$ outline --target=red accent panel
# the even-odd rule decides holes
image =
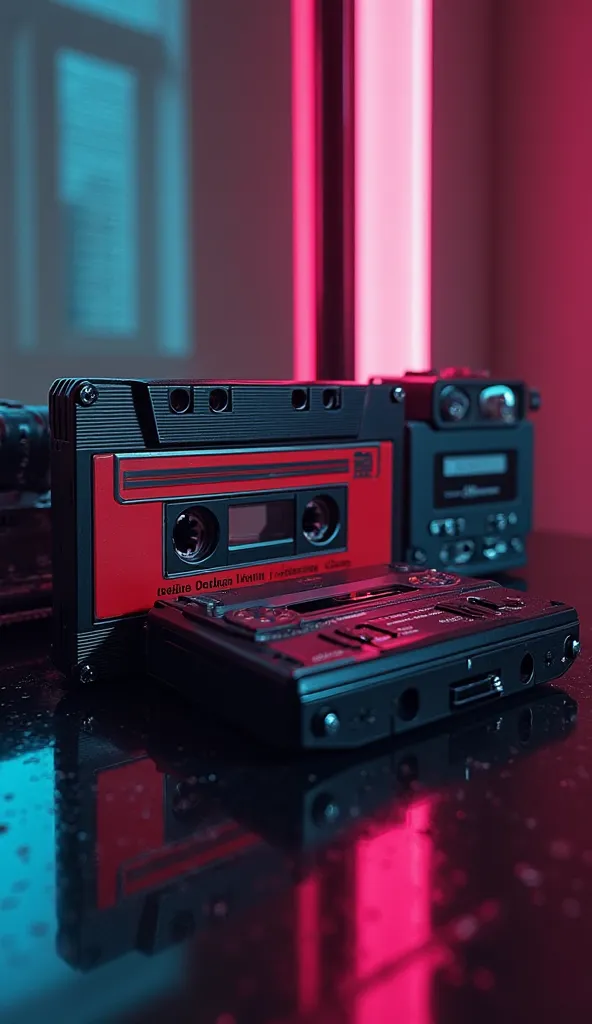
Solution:
[[[124,896],[130,896],[143,891],[159,887],[170,881],[213,864],[220,862],[261,845],[261,840],[251,833],[238,832],[239,834],[212,844],[212,838],[197,835],[187,842],[172,844],[159,850],[149,858],[143,857],[141,861],[133,864],[126,864],[122,871],[122,888]],[[232,829],[235,833],[239,827],[235,822],[228,822],[220,831]],[[133,875],[140,867],[144,868],[141,874]],[[165,857],[172,861],[165,864],[161,863]]]
[[[121,460],[116,480],[113,454],[94,457],[94,577],[95,615],[98,620],[146,612],[162,594],[158,591],[176,584],[193,589],[211,582],[221,588],[253,584],[248,578],[248,566],[224,568],[167,581],[163,574],[163,504],[158,498],[190,498],[195,501],[212,494],[272,493],[280,489],[322,488],[346,484],[348,488],[348,550],[336,554],[316,552],[284,562],[258,563],[257,568],[268,565],[268,581],[283,578],[282,573],[287,570],[291,578],[343,567],[357,568],[390,561],[392,544],[393,460],[391,441],[378,444],[325,449],[281,450],[250,453],[200,454]],[[150,497],[154,500],[132,502],[116,500],[117,490],[126,483],[122,473],[140,472],[219,469],[225,467],[236,470],[255,466],[269,466],[270,477],[186,486],[159,485],[147,479],[145,488],[133,488],[135,499]],[[320,466],[329,462],[344,464],[342,472],[271,477],[272,468],[287,465]],[[361,450],[372,456],[371,476],[354,478],[353,455]]]
[[[242,831],[235,821],[223,822],[205,835],[196,834],[188,839],[167,844],[164,828],[164,789],[165,777],[152,760],[145,759],[110,768],[97,774],[97,907],[102,910],[115,905],[119,899],[160,887],[168,882],[261,845],[261,840],[256,835]]]
[[[272,450],[228,453],[202,452],[179,456],[129,457],[116,457],[117,496],[121,502],[135,502],[159,499],[175,499],[186,497],[220,495],[278,488],[314,486],[324,481],[347,482],[350,476],[346,465],[352,460],[353,448],[330,450]],[[370,448],[373,458],[373,475],[379,474],[378,449]],[[337,479],[336,469],[341,465],[346,469],[339,475],[345,480]],[[95,461],[112,458],[110,456],[97,456]]]
[[[121,865],[147,850],[160,848],[163,842],[163,789],[164,777],[151,759],[144,759],[99,772],[97,779],[96,811],[97,821],[97,907],[102,910],[117,903],[117,882]]]

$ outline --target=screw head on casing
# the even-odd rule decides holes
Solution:
[[[394,402],[399,404],[404,401],[405,397],[405,391],[401,386],[397,386],[391,390],[391,400]]]
[[[340,810],[339,806],[332,796],[328,794],[321,794],[315,799],[312,810],[312,816],[315,824],[319,826],[335,824],[339,820],[340,814]]]
[[[87,685],[95,681],[96,677],[96,670],[90,663],[84,663],[78,666],[78,676],[79,682],[83,685]]]
[[[339,732],[340,726],[339,718],[335,712],[328,712],[324,717],[323,721],[324,733],[328,736],[334,736]]]
[[[77,400],[80,405],[86,407],[93,405],[98,400],[98,391],[90,382],[86,382],[78,389]]]

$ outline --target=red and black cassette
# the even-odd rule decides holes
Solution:
[[[353,384],[60,379],[50,392],[54,526],[54,653],[56,665],[67,674],[88,681],[135,667],[142,659],[141,633],[145,615],[157,599],[317,576],[329,571],[354,569],[396,559],[400,545],[400,501],[404,407],[402,390],[390,386]]]

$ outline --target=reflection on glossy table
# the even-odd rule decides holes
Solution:
[[[273,757],[142,681],[66,695],[47,660],[47,631],[41,627],[3,636],[0,691],[0,1019],[5,1022],[57,1021],[61,1024],[168,1021],[214,1024],[280,1024],[299,1021],[323,1024],[462,1024],[475,1021],[592,1020],[592,689],[592,599],[589,588],[592,542],[539,536],[533,539],[527,586],[576,605],[582,618],[583,654],[557,689],[533,691],[518,702],[493,705],[445,730],[424,731],[397,743],[342,756]]]

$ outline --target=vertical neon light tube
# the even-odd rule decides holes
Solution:
[[[355,16],[356,218],[356,380],[364,381],[370,376],[397,375],[407,369],[425,369],[430,363],[431,212],[432,0],[356,0]]]
[[[316,376],[316,279],[315,130],[315,0],[292,0],[291,14],[292,22],[292,83],[293,251],[293,310],[294,376],[298,381],[314,380]]]

